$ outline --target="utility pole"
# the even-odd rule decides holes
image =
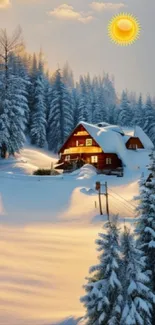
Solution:
[[[104,183],[106,184],[101,184],[100,182],[96,182],[96,190],[98,191],[99,199],[99,203],[100,215],[103,215],[102,206],[101,200],[101,196],[102,194],[105,195],[106,199],[106,211],[108,219],[109,221],[110,219],[109,205],[108,194],[108,189],[107,182]],[[104,185],[105,187],[105,193],[101,193],[101,186]]]
[[[107,182],[105,182],[105,190],[106,204],[106,210],[108,218],[108,221],[110,216],[109,210],[109,206],[108,193],[108,189]]]
[[[98,190],[99,199],[99,203],[100,215],[103,215],[102,207],[101,198],[101,183],[100,182],[96,182],[96,190]]]

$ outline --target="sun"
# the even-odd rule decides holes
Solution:
[[[137,19],[137,18],[130,14],[124,13],[120,13],[112,18],[109,23],[108,28],[108,33],[111,40],[115,43],[122,46],[126,46],[131,44],[135,42],[139,37],[140,33],[140,25]]]

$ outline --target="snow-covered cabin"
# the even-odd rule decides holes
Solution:
[[[98,125],[94,125],[84,122],[80,122],[70,135],[59,151],[60,159],[58,164],[69,163],[73,162],[81,159],[84,163],[93,165],[99,170],[114,170],[122,167],[127,164],[127,153],[129,150],[144,149],[148,150],[153,149],[153,145],[151,141],[141,128],[137,127],[133,130],[125,128],[120,127],[115,125],[103,124]]]

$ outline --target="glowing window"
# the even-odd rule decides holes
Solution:
[[[92,146],[92,139],[86,139],[86,146]]]
[[[91,156],[91,163],[97,163],[98,161],[98,156]]]

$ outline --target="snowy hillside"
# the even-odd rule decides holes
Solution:
[[[83,316],[84,311],[79,299],[83,292],[84,279],[88,272],[89,266],[96,262],[96,248],[94,242],[103,223],[98,216],[98,197],[95,191],[95,183],[98,179],[101,183],[108,182],[110,213],[120,213],[120,222],[133,222],[135,203],[132,197],[138,193],[138,180],[142,172],[146,170],[146,166],[149,162],[147,151],[140,155],[132,154],[132,169],[125,169],[125,175],[122,179],[112,176],[96,175],[95,169],[90,166],[86,166],[70,175],[62,175],[54,177],[46,177],[30,176],[33,170],[39,167],[49,168],[52,160],[54,162],[58,159],[45,152],[30,148],[25,148],[16,160],[0,161],[0,230],[1,234],[0,241],[0,292],[0,319],[2,325],[48,325],[55,324],[66,319],[70,320],[67,324]],[[103,195],[102,200],[104,214],[105,212],[105,199]],[[105,214],[103,220],[107,219]]]
[[[31,175],[33,172],[39,168],[43,168],[50,169],[51,167],[51,162],[55,163],[58,159],[58,157],[53,155],[50,155],[50,153],[45,151],[45,150],[38,149],[30,146],[28,146],[21,150],[20,156],[16,154],[16,158],[10,158],[6,160],[0,160],[0,172],[4,171],[5,172],[18,173],[23,174],[27,174]]]

